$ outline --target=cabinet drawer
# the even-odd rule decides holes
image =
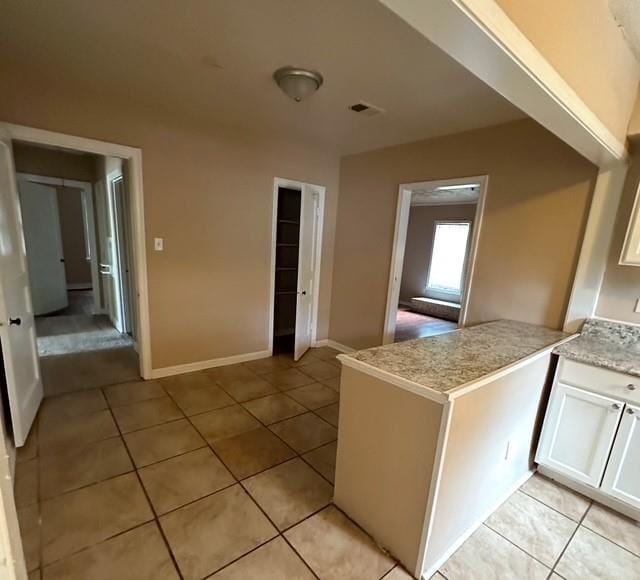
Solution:
[[[640,378],[616,372],[569,360],[562,357],[557,373],[558,380],[566,384],[577,386],[601,394],[621,399],[634,404],[640,404]]]

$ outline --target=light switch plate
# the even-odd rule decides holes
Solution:
[[[636,302],[635,309],[633,310],[637,313],[640,313],[640,298],[638,298]]]
[[[154,238],[154,247],[155,251],[163,251],[163,238]]]

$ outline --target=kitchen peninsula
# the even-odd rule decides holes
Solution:
[[[532,474],[532,457],[552,378],[552,349],[571,338],[569,334],[525,323],[501,320],[436,336],[364,350],[339,357],[342,363],[340,418],[334,502],[402,562],[416,578],[428,578],[495,509]]]

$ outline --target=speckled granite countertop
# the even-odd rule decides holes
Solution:
[[[443,394],[501,369],[543,349],[568,338],[569,334],[539,326],[508,320],[500,320],[431,337],[377,347],[341,356],[343,360],[354,359],[436,391]]]
[[[635,376],[640,376],[640,326],[635,326],[595,319],[589,319],[584,324],[581,336],[554,349],[554,353],[579,362]]]

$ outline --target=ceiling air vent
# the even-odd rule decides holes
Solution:
[[[385,111],[381,108],[376,106],[365,102],[360,102],[350,106],[349,109],[357,113],[362,115],[371,117],[379,114]]]

